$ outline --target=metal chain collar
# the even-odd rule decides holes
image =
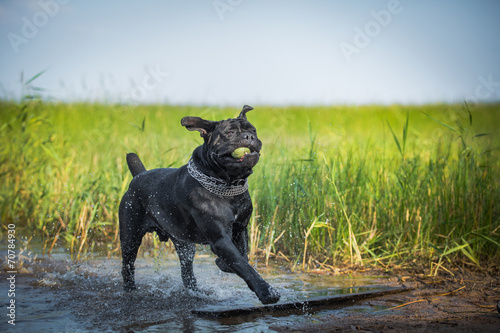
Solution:
[[[190,159],[187,166],[188,172],[191,176],[195,179],[206,189],[210,192],[217,195],[222,196],[236,196],[245,193],[248,189],[248,183],[247,179],[237,181],[238,185],[228,185],[224,180],[217,178],[208,176],[199,171],[195,165],[192,159]]]

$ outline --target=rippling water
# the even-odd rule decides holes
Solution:
[[[280,313],[248,317],[237,317],[216,320],[197,316],[191,313],[192,309],[209,308],[227,308],[259,306],[260,302],[241,279],[235,275],[220,272],[214,262],[214,256],[203,255],[196,257],[194,267],[200,291],[194,292],[183,288],[179,264],[175,255],[161,259],[149,258],[138,258],[136,266],[137,291],[127,293],[122,290],[121,264],[119,259],[106,259],[100,258],[82,261],[72,261],[62,253],[51,257],[27,258],[16,276],[16,326],[7,324],[7,293],[9,286],[6,276],[0,280],[0,291],[2,295],[4,312],[0,324],[1,331],[7,330],[28,332],[55,331],[89,331],[196,332],[202,331],[249,332],[272,331],[272,327],[312,322],[321,316],[341,315],[343,311],[373,311],[370,306],[357,305],[340,310],[331,308],[301,313]],[[342,278],[323,275],[312,275],[293,273],[279,267],[266,268],[258,266],[259,273],[282,294],[281,302],[296,301],[311,297],[349,293],[369,290],[360,286],[380,285],[384,280],[370,278]],[[5,253],[2,253],[3,276],[5,276]]]

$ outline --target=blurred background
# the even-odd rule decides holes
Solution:
[[[0,98],[17,100],[22,92],[21,72],[25,81],[40,72],[46,70],[36,81],[36,86],[44,88],[43,97],[61,101],[90,101],[146,104],[151,103],[234,106],[246,104],[257,105],[408,104],[493,101],[500,101],[500,1],[419,0],[384,1],[206,0],[97,1],[39,0],[14,1],[0,1]]]

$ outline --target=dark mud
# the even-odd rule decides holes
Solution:
[[[315,323],[293,325],[281,327],[271,326],[270,328],[278,332],[436,332],[500,332],[500,315],[495,307],[500,298],[500,279],[486,274],[473,273],[457,274],[453,276],[428,278],[413,272],[406,272],[393,273],[390,279],[393,285],[397,284],[416,289],[411,291],[379,298],[365,302],[364,306],[369,307],[373,310],[362,313],[345,309],[334,314],[325,314]],[[382,310],[372,311],[378,307]]]

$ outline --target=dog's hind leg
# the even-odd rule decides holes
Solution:
[[[135,282],[135,261],[137,256],[138,250],[140,246],[142,241],[143,233],[137,233],[126,239],[121,238],[122,262],[122,275],[124,283],[124,291],[131,291],[136,289]]]
[[[135,282],[135,262],[142,239],[146,232],[143,222],[145,215],[134,209],[132,204],[124,198],[120,205],[119,215],[120,231],[120,239],[122,255],[122,275],[124,283],[124,291],[131,291],[136,289]]]
[[[193,270],[193,262],[196,248],[195,244],[177,240],[171,238],[174,245],[180,261],[181,269],[181,274],[184,286],[189,289],[193,290],[197,290],[197,285]]]

